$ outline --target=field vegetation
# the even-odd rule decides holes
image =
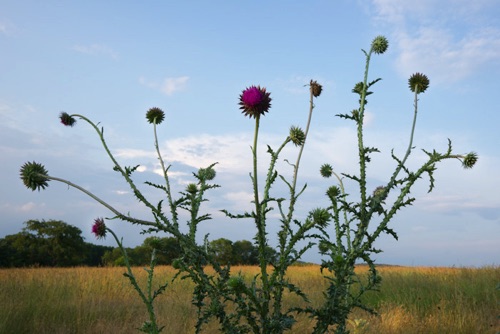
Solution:
[[[147,313],[127,279],[120,274],[124,272],[124,267],[79,268],[22,268],[0,269],[0,333],[7,334],[38,333],[138,333],[137,324],[147,318]],[[494,333],[500,332],[499,314],[499,295],[500,267],[463,268],[411,267],[381,266],[380,271],[383,281],[380,292],[370,292],[365,295],[365,302],[379,311],[379,316],[373,316],[357,309],[349,318],[349,330],[353,333]],[[164,332],[177,334],[192,333],[196,318],[196,309],[191,303],[193,285],[190,281],[177,279],[169,285],[165,293],[158,298],[155,305],[159,323],[165,326]],[[327,284],[316,265],[292,266],[289,273],[291,281],[303,287],[313,305],[319,305],[323,300],[323,292]],[[309,333],[315,324],[305,316],[300,315],[299,320],[290,333]],[[232,267],[234,273],[240,272],[249,280],[260,271],[257,266]],[[160,278],[170,280],[176,272],[171,266],[159,266],[156,270]],[[212,322],[204,326],[206,333],[218,333],[218,323]],[[304,302],[294,296],[287,296],[284,307]],[[144,285],[147,275],[142,268],[134,267],[134,271]],[[356,272],[361,273],[368,268],[359,265]]]

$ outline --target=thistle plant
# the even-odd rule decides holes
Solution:
[[[359,96],[359,106],[350,113],[336,115],[341,118],[354,122],[357,129],[359,170],[356,174],[336,173],[331,165],[325,163],[320,169],[320,174],[326,178],[334,176],[337,182],[325,191],[331,206],[325,208],[329,212],[334,226],[326,228],[319,226],[322,233],[319,242],[319,252],[325,256],[320,266],[329,285],[324,293],[326,302],[319,308],[308,307],[306,311],[317,321],[313,333],[327,333],[332,325],[336,334],[348,333],[346,324],[350,313],[356,307],[374,313],[372,309],[363,303],[362,297],[367,291],[377,290],[381,282],[381,278],[378,273],[373,255],[382,252],[373,245],[382,233],[391,235],[397,240],[397,234],[388,224],[402,208],[412,205],[415,199],[410,193],[416,181],[426,175],[430,179],[429,193],[434,189],[434,173],[439,162],[449,159],[457,159],[461,161],[464,168],[472,168],[477,160],[477,154],[473,152],[464,155],[452,153],[451,141],[448,141],[448,149],[443,153],[423,150],[429,159],[414,172],[405,165],[414,149],[413,145],[418,109],[418,97],[429,88],[429,80],[426,75],[419,73],[412,75],[408,81],[410,90],[414,93],[414,114],[408,147],[402,159],[392,152],[391,156],[395,163],[395,170],[387,183],[370,191],[367,184],[367,171],[372,154],[380,152],[378,148],[366,145],[364,141],[364,119],[368,95],[373,94],[369,89],[381,79],[369,80],[369,68],[372,54],[382,54],[388,49],[388,41],[381,35],[374,39],[368,52],[362,50],[365,56],[365,69],[363,81],[357,83],[352,91]],[[353,182],[359,190],[359,199],[353,202],[350,195],[345,192],[344,179]],[[366,278],[359,277],[355,271],[355,264],[360,261],[365,263],[370,267]],[[389,195],[393,195],[396,199],[388,203]]]
[[[145,185],[163,193],[164,198],[155,204],[147,199],[143,190],[133,181],[133,174],[140,166],[122,166],[112,153],[104,138],[104,129],[82,115],[63,112],[58,116],[63,126],[74,127],[80,119],[90,125],[96,132],[113,168],[126,182],[136,199],[151,212],[150,219],[137,218],[119,211],[112,205],[91,192],[68,180],[50,175],[43,163],[27,162],[21,167],[20,176],[26,187],[34,191],[46,189],[51,181],[61,182],[84,193],[102,205],[113,214],[110,218],[142,226],[144,233],[165,233],[178,238],[183,254],[171,264],[178,271],[173,279],[189,279],[193,284],[192,303],[197,309],[194,333],[201,333],[208,322],[217,320],[221,333],[244,333],[277,334],[292,329],[299,313],[309,314],[315,325],[312,333],[348,333],[349,315],[356,307],[374,313],[376,312],[363,303],[363,295],[369,291],[377,290],[381,282],[373,256],[382,251],[374,247],[375,241],[384,233],[397,238],[397,233],[388,225],[397,212],[413,203],[415,199],[409,195],[416,181],[426,175],[430,181],[429,192],[434,189],[434,174],[440,161],[457,158],[465,168],[472,168],[478,159],[477,153],[453,154],[450,140],[446,152],[424,151],[428,159],[415,171],[406,166],[413,147],[418,109],[418,97],[428,89],[430,82],[426,75],[419,73],[412,75],[408,82],[410,90],[414,93],[414,110],[408,147],[402,158],[391,152],[395,170],[384,184],[371,189],[367,181],[367,174],[372,155],[381,151],[365,144],[363,124],[368,97],[374,92],[369,89],[382,79],[369,80],[369,69],[372,56],[385,53],[389,45],[386,37],[378,36],[372,42],[369,51],[365,51],[365,68],[363,80],[354,85],[352,92],[359,96],[359,105],[350,113],[336,115],[341,118],[353,122],[357,131],[358,170],[350,173],[339,173],[328,162],[319,167],[320,175],[326,178],[334,177],[335,182],[326,189],[327,207],[312,208],[306,215],[296,212],[296,205],[307,187],[299,178],[299,168],[309,132],[316,99],[321,95],[323,87],[313,79],[309,83],[309,109],[305,130],[298,126],[291,126],[288,134],[277,148],[266,147],[270,159],[265,174],[258,170],[258,154],[260,121],[271,109],[271,93],[261,86],[251,86],[243,90],[239,98],[239,107],[243,115],[254,121],[254,135],[251,147],[252,169],[249,175],[253,194],[253,209],[249,212],[237,213],[221,210],[231,219],[251,219],[256,227],[254,240],[258,250],[259,274],[249,280],[231,270],[230,264],[220,265],[210,248],[208,236],[202,238],[198,231],[199,224],[212,218],[209,214],[203,213],[202,204],[208,200],[206,193],[220,186],[214,183],[216,162],[193,173],[194,181],[177,193],[172,190],[169,173],[171,167],[163,157],[158,144],[157,128],[166,118],[161,108],[151,108],[146,113],[146,121],[152,125],[156,155],[162,171],[162,183],[146,182]],[[92,231],[99,239],[111,234],[122,252],[126,267],[125,275],[146,307],[148,318],[139,330],[148,333],[160,333],[164,327],[159,326],[154,306],[157,297],[167,291],[169,282],[163,279],[164,283],[155,289],[153,285],[155,263],[155,251],[153,251],[145,288],[138,284],[122,241],[104,222],[102,217],[94,221]],[[287,272],[290,266],[300,261],[305,252],[313,250],[317,245],[322,258],[320,269],[327,283],[323,305],[312,306],[303,290],[288,279]],[[288,178],[277,169],[277,162],[286,161],[293,174]],[[368,274],[363,278],[356,273],[355,267],[361,261],[369,266]],[[297,295],[302,303],[285,307],[284,295]],[[282,157],[284,148],[293,144],[297,148],[294,159]],[[346,181],[357,186],[357,195],[351,195],[346,192]],[[269,238],[277,241],[277,253],[272,257]],[[269,224],[279,224],[277,235],[270,235]],[[278,182],[285,186],[286,196],[273,188]],[[271,209],[278,213],[278,219],[272,219],[269,215]],[[179,220],[187,215],[186,228]],[[361,324],[350,321],[360,328]]]

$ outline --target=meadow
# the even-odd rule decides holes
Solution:
[[[126,278],[122,274],[125,268],[113,267],[95,268],[80,267],[76,268],[40,268],[0,269],[0,334],[42,333],[139,333],[137,329],[146,318],[146,311]],[[366,296],[368,304],[376,308],[380,314],[374,316],[357,309],[350,317],[350,333],[490,333],[495,334],[500,332],[500,307],[499,300],[500,267],[463,268],[411,267],[385,266],[379,268],[383,279],[380,293],[373,292]],[[189,281],[176,280],[168,287],[166,293],[158,298],[156,305],[159,323],[165,326],[164,333],[184,334],[193,332],[195,310],[190,303],[192,286]],[[291,267],[289,275],[292,281],[302,287],[308,293],[313,304],[321,303],[325,282],[316,265]],[[306,316],[300,316],[299,321],[290,333],[308,333],[314,324]],[[158,277],[170,279],[176,273],[170,266],[157,267]],[[258,267],[233,267],[233,272],[241,272],[246,276],[250,277],[258,272]],[[217,333],[217,323],[209,323],[205,328],[205,333]],[[144,281],[145,275],[143,268],[134,268],[134,272]],[[287,303],[298,303],[296,299],[288,298]],[[366,269],[361,266],[357,270],[361,272]]]

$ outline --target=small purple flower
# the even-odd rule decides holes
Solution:
[[[270,93],[267,92],[265,88],[261,88],[260,86],[251,86],[243,91],[240,96],[240,100],[239,104],[243,114],[247,116],[256,118],[268,111],[271,105]]]
[[[76,122],[76,119],[67,113],[65,112],[61,112],[59,117],[61,122],[63,125],[72,127]]]
[[[92,232],[96,237],[98,239],[105,238],[106,234],[106,226],[103,219],[102,218],[98,218],[94,220],[94,224],[92,226]]]

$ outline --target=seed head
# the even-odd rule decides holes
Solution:
[[[48,185],[49,178],[48,180],[45,176],[49,174],[42,164],[34,162],[27,162],[21,167],[20,172],[20,177],[27,188],[33,191],[43,189],[45,189]]]
[[[429,80],[427,76],[421,73],[417,72],[411,76],[408,82],[409,82],[409,87],[412,92],[416,92],[418,94],[425,92],[429,86]]]
[[[243,91],[240,96],[240,100],[239,104],[243,114],[246,116],[257,118],[258,117],[268,111],[271,106],[271,102],[270,93],[267,92],[265,88],[261,88],[260,86],[251,86]]]
[[[322,85],[321,85],[315,81],[311,80],[310,83],[310,90],[313,96],[315,97],[319,97],[322,91]]]
[[[154,107],[148,110],[146,114],[146,117],[149,123],[151,124],[155,123],[156,124],[160,124],[164,119],[165,115],[163,111],[160,108]]]

